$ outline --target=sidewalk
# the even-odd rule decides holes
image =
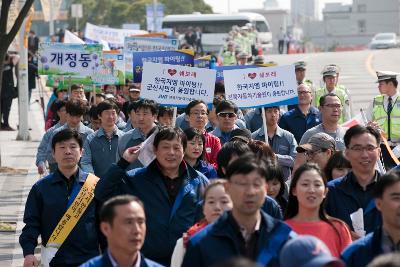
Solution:
[[[31,141],[16,141],[17,131],[0,131],[0,148],[2,167],[8,167],[16,169],[21,169],[19,173],[13,174],[0,172],[0,221],[7,222],[16,222],[16,232],[0,232],[0,266],[4,267],[15,266],[23,266],[23,257],[22,250],[18,242],[19,236],[24,225],[22,221],[23,217],[25,202],[31,187],[39,178],[35,164],[35,159],[37,148],[44,133],[44,125],[43,114],[39,102],[35,102],[30,105],[29,118],[29,127],[33,129],[30,131]],[[14,99],[12,106],[10,117],[10,126],[16,129],[18,122],[18,99]],[[33,90],[31,102],[39,98],[38,90]],[[45,104],[49,99],[45,97]]]

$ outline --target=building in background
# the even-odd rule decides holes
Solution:
[[[323,21],[311,21],[304,24],[304,34],[313,42],[315,46],[320,47],[324,50],[334,50],[338,47],[353,49],[366,47],[374,35],[381,32],[393,32],[400,35],[400,0],[387,0],[383,1],[371,0],[353,0],[353,3],[349,5],[344,5],[340,3],[328,3],[323,10]]]
[[[320,2],[317,0],[291,0],[291,15],[292,21],[294,25],[301,25],[305,22],[318,20],[319,7],[318,3]]]

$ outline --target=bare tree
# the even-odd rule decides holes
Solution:
[[[13,0],[3,0],[1,1],[0,22],[0,94],[1,96],[3,69],[5,56],[10,45],[14,39],[18,32],[34,1],[35,0],[26,0],[16,19],[9,32],[7,34],[7,25],[9,12],[11,4]],[[1,101],[0,104],[0,120],[2,116],[1,111]],[[1,165],[1,154],[0,156],[0,167]],[[21,1],[19,0],[14,0],[15,1]]]

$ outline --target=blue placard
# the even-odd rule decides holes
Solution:
[[[217,66],[216,69],[216,83],[225,81],[224,80],[224,78],[223,71],[226,70],[240,69],[253,68],[257,68],[261,66],[253,65],[229,65],[227,66]]]
[[[194,67],[201,68],[208,68],[209,70],[210,66],[210,60],[204,59],[194,59]]]
[[[179,65],[188,66],[193,67],[194,63],[194,58],[193,54],[186,53],[181,51],[150,51],[148,52],[133,52],[133,74],[135,83],[140,83],[142,79],[143,62],[151,62],[164,64]]]

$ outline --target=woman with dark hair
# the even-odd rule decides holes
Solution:
[[[217,220],[224,211],[232,209],[232,202],[230,196],[226,193],[225,189],[225,185],[228,181],[221,179],[215,179],[204,189],[203,198],[203,212],[204,218],[189,228],[187,232],[183,234],[182,238],[178,239],[172,256],[171,263],[171,267],[180,267],[185,253],[187,244],[190,238],[195,234],[204,228],[209,224]]]
[[[350,171],[352,167],[350,162],[345,158],[344,153],[343,151],[336,151],[331,157],[328,161],[325,167],[324,172],[328,182],[334,179],[344,176]]]
[[[288,202],[288,191],[287,186],[284,180],[284,176],[281,168],[276,162],[272,162],[268,161],[266,178],[268,186],[267,193],[267,195],[273,198],[279,204],[283,214],[285,213]]]
[[[248,142],[248,145],[253,153],[259,158],[263,158],[274,163],[277,163],[276,155],[270,146],[264,142],[259,140],[252,140]]]
[[[185,162],[198,171],[203,174],[209,179],[217,178],[217,173],[213,166],[205,161],[204,151],[205,137],[200,131],[192,127],[185,130],[184,132],[186,136],[187,141],[187,145],[184,152],[184,158]]]
[[[348,228],[345,223],[338,219],[330,217],[326,214],[324,205],[327,192],[327,181],[317,164],[311,163],[306,163],[297,169],[292,179],[289,191],[289,199],[285,217],[286,223],[296,232],[301,235],[312,235],[322,240],[329,248],[333,256],[339,257],[341,253],[351,242],[351,236]]]

